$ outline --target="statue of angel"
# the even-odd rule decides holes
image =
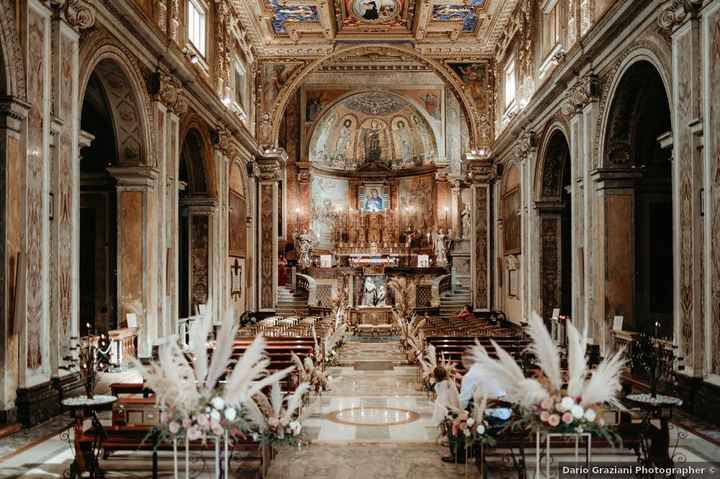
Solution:
[[[448,267],[448,253],[450,245],[450,241],[447,235],[443,231],[442,229],[439,229],[437,233],[435,233],[433,239],[434,251],[436,258],[436,265],[442,267]]]
[[[462,213],[461,211],[462,226],[461,239],[469,239],[471,236],[471,214],[470,209],[467,203],[465,203],[464,206]]]

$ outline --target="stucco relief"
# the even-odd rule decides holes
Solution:
[[[274,308],[273,277],[274,273],[273,262],[273,242],[277,240],[273,236],[273,222],[274,186],[271,184],[261,184],[260,189],[260,207],[261,211],[260,226],[261,246],[260,257],[260,265],[261,285],[260,298],[261,308]]]
[[[488,217],[488,209],[489,207],[488,188],[484,185],[475,186],[475,261],[476,265],[475,278],[475,286],[476,292],[475,307],[479,309],[489,309],[488,298],[489,289],[488,280]]]
[[[28,120],[26,185],[26,248],[24,257],[27,277],[26,290],[27,355],[26,362],[27,368],[34,369],[42,366],[41,341],[41,326],[43,318],[42,257],[41,247],[43,239],[43,173],[44,153],[43,149],[45,89],[45,78],[46,60],[44,54],[46,27],[44,19],[30,9],[28,16],[28,42],[30,47],[28,54],[28,101],[30,105]]]
[[[202,215],[193,215],[192,220],[191,240],[192,248],[191,252],[192,272],[192,276],[191,295],[193,307],[199,304],[206,304],[209,298],[208,294],[209,290],[209,217]]]

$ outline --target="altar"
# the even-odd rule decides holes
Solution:
[[[358,306],[350,310],[350,317],[351,325],[355,326],[360,325],[371,325],[375,326],[384,325],[389,325],[394,323],[393,315],[391,306],[381,306],[377,307],[367,306]]]

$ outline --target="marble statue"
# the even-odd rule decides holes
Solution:
[[[303,232],[295,235],[295,246],[298,256],[298,263],[301,268],[309,268],[312,264],[312,260],[311,256],[312,250],[312,238],[306,229]]]
[[[434,236],[434,251],[436,258],[436,265],[440,267],[446,267],[448,264],[448,254],[450,243],[448,236],[440,229]]]
[[[471,222],[472,222],[470,209],[467,203],[465,203],[463,210],[461,213],[462,224],[461,239],[469,239],[471,236]]]

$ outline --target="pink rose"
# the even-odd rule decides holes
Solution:
[[[187,430],[187,436],[188,440],[193,441],[200,439],[202,436],[201,430],[194,426]]]
[[[214,434],[218,435],[218,436],[223,434],[224,430],[222,426],[219,422],[213,421],[211,424],[211,428]]]
[[[199,426],[203,428],[207,428],[209,424],[209,420],[207,415],[203,414],[201,414],[196,417],[196,421]]]
[[[548,420],[548,424],[553,427],[555,427],[559,425],[560,421],[560,417],[556,414],[551,414]]]
[[[565,412],[562,416],[562,422],[566,424],[571,424],[573,421],[573,415],[569,412]]]
[[[186,429],[190,428],[191,424],[192,426],[192,422],[189,418],[185,418],[182,422],[183,427]]]
[[[549,412],[545,410],[541,412],[540,417],[541,421],[546,422],[547,422],[550,416]]]
[[[551,410],[553,405],[552,399],[548,398],[545,398],[540,404],[541,408],[545,410]]]

